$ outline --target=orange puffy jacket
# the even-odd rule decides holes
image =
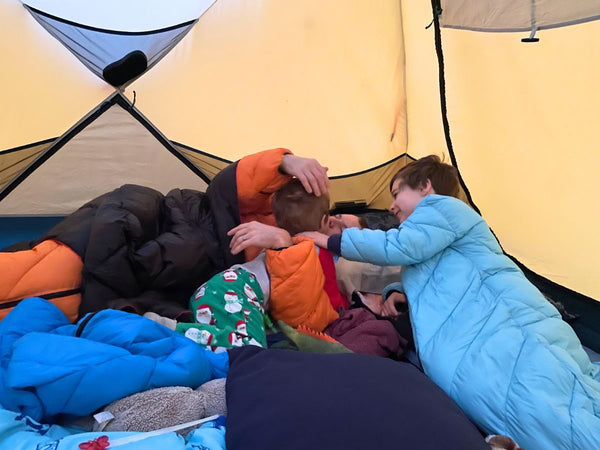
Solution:
[[[281,320],[294,328],[303,325],[317,331],[321,331],[334,320],[338,318],[324,289],[325,278],[313,240],[306,238],[295,237],[292,241],[296,244],[282,251],[266,250],[266,263],[271,282],[271,290],[269,304],[271,314],[275,320]],[[245,223],[254,220],[269,225],[276,225],[271,204],[273,194],[281,187],[291,180],[290,176],[278,172],[283,155],[293,153],[286,149],[279,148],[265,151],[245,157],[238,162],[236,178],[241,223]],[[253,259],[263,249],[251,247],[245,250],[246,261]]]
[[[280,320],[295,328],[301,325],[316,331],[322,331],[332,322],[338,318],[338,313],[334,311],[329,298],[324,289],[325,277],[312,239],[301,237],[293,237],[294,245],[281,251],[273,250],[266,250],[266,265],[270,276],[271,288],[269,303],[269,307],[272,317],[276,320]]]

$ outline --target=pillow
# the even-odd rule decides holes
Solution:
[[[489,449],[481,434],[449,397],[422,373],[410,364],[367,355],[355,354],[319,354],[260,348],[249,346],[230,350],[230,369],[227,377],[226,392],[228,414],[226,440],[228,450],[254,448],[267,449],[387,449],[411,448],[440,450]]]

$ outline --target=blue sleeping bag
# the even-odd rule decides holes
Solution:
[[[84,317],[76,324],[72,324],[56,306],[41,298],[32,298],[22,301],[0,324],[0,404],[6,409],[20,412],[38,421],[50,421],[59,413],[86,415],[111,402],[144,390],[166,386],[186,386],[194,388],[213,378],[225,376],[228,366],[228,353],[215,354],[202,348],[192,341],[157,323],[137,315],[114,310],[105,310]]]
[[[526,278],[520,270],[503,252],[483,219],[462,202],[453,198],[428,194],[399,228],[387,231],[348,229],[342,233],[341,254],[346,258],[379,264],[405,266],[401,283],[388,286],[384,295],[393,290],[406,292],[416,345],[425,372],[486,432],[508,435],[525,449],[600,449],[600,367],[590,361],[571,327],[562,320],[558,312]]]
[[[55,425],[40,424],[26,416],[2,409],[0,409],[0,450],[74,450],[103,448],[98,441],[108,441],[112,448],[117,448],[121,450],[199,450],[203,449],[218,450],[225,450],[225,434],[224,417],[202,424],[199,428],[189,433],[185,438],[174,432],[163,433],[159,434],[152,432],[84,432]]]

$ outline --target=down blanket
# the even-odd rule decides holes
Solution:
[[[190,340],[161,325],[143,317],[121,311],[105,310],[87,316],[73,325],[56,306],[41,298],[31,298],[23,300],[0,324],[0,402],[3,408],[27,415],[35,420],[51,421],[58,414],[86,415],[113,401],[147,389],[168,386],[186,386],[194,388],[213,378],[225,376],[228,366],[228,353],[215,354],[202,348]]]
[[[399,228],[387,231],[349,229],[342,232],[341,256],[376,264],[404,266],[402,282],[387,287],[384,295],[393,290],[404,291],[408,299],[416,347],[425,372],[486,432],[508,435],[525,449],[582,449],[600,448],[600,367],[590,361],[571,327],[561,319],[560,314],[526,278],[517,266],[505,255],[483,219],[458,199],[428,194]]]

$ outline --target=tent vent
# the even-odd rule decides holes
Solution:
[[[156,30],[135,32],[100,29],[77,23],[52,15],[29,6],[24,5],[40,25],[62,44],[90,70],[99,77],[116,87],[121,85],[140,75],[159,61],[184,37],[197,21],[193,20],[166,28]]]

